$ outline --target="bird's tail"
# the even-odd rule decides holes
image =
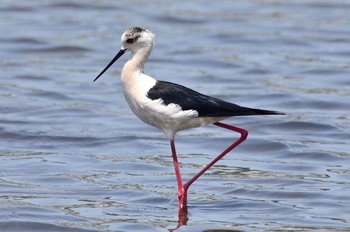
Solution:
[[[286,114],[281,112],[268,110],[256,109],[252,108],[242,107],[242,108],[239,112],[238,111],[236,116],[240,116],[257,115],[284,115]]]

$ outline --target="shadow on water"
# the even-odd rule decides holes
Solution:
[[[173,232],[176,231],[182,227],[187,226],[187,224],[189,220],[189,214],[188,207],[186,206],[182,208],[179,208],[178,211],[178,219],[177,226],[174,228],[168,229],[169,232]],[[241,230],[222,229],[221,229],[205,229],[200,231],[204,232],[240,232]]]
[[[177,227],[172,229],[168,229],[169,232],[173,232],[181,228],[182,227],[187,225],[189,219],[189,215],[188,208],[187,206],[183,208],[179,208],[178,215],[178,222]],[[241,230],[223,229],[203,229],[205,230],[201,230],[201,232],[241,232]]]
[[[177,227],[173,229],[169,229],[169,232],[171,232],[175,231],[181,227],[182,226],[186,226],[189,219],[188,212],[188,207],[186,206],[182,208],[179,208],[178,215],[178,220]]]

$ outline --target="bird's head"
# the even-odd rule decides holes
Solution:
[[[121,50],[128,50],[132,52],[136,52],[140,49],[144,47],[146,47],[153,46],[154,40],[154,34],[150,31],[149,30],[138,27],[133,27],[128,29],[122,34],[121,38],[121,42],[122,46],[121,45]]]
[[[135,53],[141,49],[146,47],[148,48],[152,48],[154,41],[154,35],[150,30],[141,28],[142,27],[131,27],[124,32],[121,37],[121,48],[114,58],[109,63],[94,80],[95,81],[117,60],[127,51],[132,51],[130,52]]]

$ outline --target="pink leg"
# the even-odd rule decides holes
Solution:
[[[174,140],[172,140],[174,139],[170,140],[171,148],[172,152],[173,160],[175,171],[178,187],[179,206],[180,210],[181,209],[187,204],[187,193],[184,189],[184,188],[180,171],[180,168],[178,162],[177,157]]]
[[[181,211],[187,212],[187,191],[190,186],[204,173],[209,169],[217,162],[221,159],[228,153],[244,141],[245,141],[248,135],[248,131],[245,130],[241,128],[219,122],[217,122],[213,124],[215,125],[230,130],[237,132],[241,134],[240,138],[238,139],[231,145],[227,148],[218,156],[213,160],[204,168],[193,177],[186,183],[183,186],[182,179],[180,172],[180,169],[177,158],[174,140],[173,139],[170,141],[172,152],[175,170],[178,186],[179,207],[180,211],[178,212],[183,212]]]
[[[230,125],[219,122],[215,122],[214,125],[237,132],[241,134],[240,138],[238,139],[231,145],[227,148],[218,156],[213,160],[204,168],[191,179],[184,185],[184,190],[186,194],[189,187],[204,173],[209,169],[217,162],[221,159],[228,153],[241,143],[246,140],[246,139],[248,135],[248,131],[244,130],[245,129],[240,128]]]

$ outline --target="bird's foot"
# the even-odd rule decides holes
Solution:
[[[179,209],[182,209],[187,208],[187,191],[183,190],[181,192],[180,190],[178,194],[179,200]]]

